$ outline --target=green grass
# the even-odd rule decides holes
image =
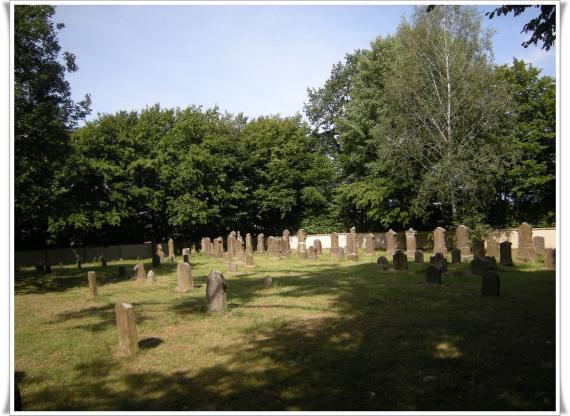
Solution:
[[[136,261],[111,262],[106,269],[87,263],[80,272],[73,267],[53,267],[54,274],[37,276],[33,270],[23,270],[15,276],[15,368],[25,410],[406,410],[410,411],[555,410],[555,271],[541,270],[537,264],[501,269],[501,297],[480,297],[480,278],[469,275],[467,264],[450,265],[440,287],[424,283],[423,266],[411,263],[409,272],[382,271],[374,262],[381,252],[372,257],[361,256],[360,262],[339,261],[325,254],[318,260],[298,261],[293,253],[288,260],[256,255],[256,266],[237,274],[226,273],[227,265],[219,259],[198,256],[190,259],[196,288],[186,293],[176,292],[176,265],[167,264],[155,271],[158,277],[156,284],[118,279],[118,265],[132,266]],[[114,305],[118,300],[134,304],[140,348],[138,355],[127,359],[118,357]],[[219,314],[205,313],[206,276],[213,268],[223,271],[228,283],[228,310]],[[99,287],[99,298],[88,298],[87,270],[96,270]],[[263,278],[269,274],[273,279],[274,288],[263,290]]]

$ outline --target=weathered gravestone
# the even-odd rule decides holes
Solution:
[[[344,258],[345,252],[343,247],[338,247],[335,256],[338,260],[343,260]]]
[[[237,258],[238,261],[243,263],[245,261],[244,252],[244,244],[243,240],[240,235],[234,243],[235,250],[235,254]]]
[[[215,241],[215,249],[216,257],[221,258],[224,256],[223,241],[223,237],[219,236]]]
[[[308,249],[308,258],[311,259],[315,259],[317,258],[316,254],[316,250],[315,250],[314,246],[310,246]]]
[[[500,254],[500,264],[506,266],[511,266],[513,265],[512,254],[512,248],[511,250],[512,243],[508,241],[505,241],[499,244]]]
[[[147,281],[154,282],[156,281],[156,276],[153,270],[149,270],[149,272],[147,274]]]
[[[128,276],[128,272],[126,267],[124,266],[119,266],[118,270],[118,274],[119,278],[127,278]]]
[[[519,226],[518,231],[518,252],[517,257],[519,260],[527,262],[534,261],[535,256],[535,252],[533,244],[532,228],[525,222]]]
[[[96,276],[96,272],[94,271],[89,271],[88,273],[89,293],[90,297],[97,297],[98,293],[97,288]]]
[[[122,354],[131,355],[138,352],[138,340],[135,323],[135,319],[133,306],[127,303],[117,302],[115,306],[116,321],[119,339],[119,352]]]
[[[227,290],[227,285],[223,275],[219,270],[213,270],[208,276],[207,282],[206,293],[206,299],[208,310],[212,312],[222,311],[226,306],[227,298],[226,294]]]
[[[137,280],[145,280],[146,278],[146,274],[143,263],[137,263],[133,268],[133,278]]]
[[[447,254],[447,250],[445,238],[446,231],[443,227],[438,227],[434,230],[433,234],[434,242],[434,252],[435,254],[439,253],[446,257]]]
[[[393,261],[394,269],[397,270],[408,270],[408,261],[407,256],[403,251],[398,249],[393,256]]]
[[[247,233],[246,236],[245,245],[245,249],[246,255],[252,255],[253,253],[253,251],[252,238],[250,233]]]
[[[389,231],[385,233],[385,237],[387,250],[387,254],[388,256],[392,256],[395,254],[397,247],[395,236],[396,234],[398,234],[391,229]]]
[[[425,270],[425,274],[426,282],[429,283],[437,284],[441,284],[442,282],[441,276],[442,272],[441,268],[434,266],[436,265],[430,264]]]
[[[203,243],[202,251],[203,251],[205,256],[209,257],[212,255],[211,251],[211,247],[210,245],[211,241],[209,237],[205,237]]]
[[[226,240],[227,240],[227,254],[228,258],[230,258],[235,255],[234,249],[235,235],[233,231],[229,233]]]
[[[315,247],[317,257],[322,255],[322,244],[320,239],[315,239],[313,243],[314,249]]]
[[[495,257],[489,256],[485,256],[485,260],[486,260],[489,266],[489,270],[496,271],[497,269],[497,263]]]
[[[492,266],[489,261],[484,258],[479,257],[475,257],[470,263],[470,270],[472,274],[483,276],[487,271],[491,271]]]
[[[487,242],[486,252],[486,256],[497,258],[499,258],[499,246],[497,241],[496,240],[489,239]]]
[[[485,250],[484,241],[479,239],[474,239],[472,245],[474,258],[484,258],[485,256]]]
[[[533,238],[533,244],[535,252],[535,255],[544,255],[545,249],[545,238],[541,236],[536,236],[534,237]]]
[[[289,256],[290,252],[290,231],[286,229],[283,231],[282,238],[282,255],[285,256]]]
[[[300,242],[306,242],[306,237],[307,235],[304,229],[299,229],[297,233],[298,244]]]
[[[387,270],[389,267],[389,262],[387,258],[383,256],[381,256],[377,259],[377,263],[382,269]]]
[[[267,251],[270,256],[274,255],[274,246],[273,242],[274,238],[273,236],[269,236],[267,240]]]
[[[238,272],[237,262],[229,262],[228,265],[228,272],[230,272],[234,273]]]
[[[252,254],[246,254],[245,257],[245,262],[246,266],[254,266],[254,258]]]
[[[416,250],[414,254],[415,263],[424,263],[424,254],[422,250]]]
[[[352,227],[348,236],[347,235],[348,241],[348,254],[347,258],[350,260],[358,260],[357,249],[357,239],[356,228]],[[355,257],[350,255],[355,254]]]
[[[544,250],[544,264],[545,268],[550,269],[555,269],[556,267],[556,249],[552,249],[550,248]]]
[[[263,282],[265,290],[266,289],[268,289],[272,287],[272,278],[270,276],[266,276]]]
[[[177,284],[176,291],[183,292],[190,290],[193,286],[193,278],[191,268],[189,264],[185,262],[179,262],[177,268]]]
[[[366,255],[370,256],[374,255],[375,247],[375,238],[373,234],[369,232],[366,236]]]
[[[416,237],[417,231],[416,231],[412,228],[411,228],[405,232],[406,238],[406,251],[407,255],[411,257],[414,256],[417,248],[416,243]]]
[[[168,241],[168,258],[170,262],[174,262],[175,260],[174,245],[174,241],[171,237]]]
[[[265,251],[264,242],[264,235],[265,234],[261,233],[257,236],[257,251],[258,253],[262,253]]]
[[[211,242],[210,245],[210,256],[214,256],[215,255],[214,248],[214,242]]]
[[[451,250],[452,263],[461,263],[461,250],[457,248],[455,248]]]
[[[494,271],[487,271],[483,273],[482,278],[481,295],[486,296],[499,296],[500,290],[500,279],[498,274]]]
[[[183,248],[182,253],[183,258],[183,262],[188,263],[189,263],[190,252],[191,252],[189,248]]]
[[[471,252],[471,248],[469,240],[469,228],[464,225],[459,225],[456,230],[456,246],[461,252],[462,259],[466,259],[471,257],[472,253]]]
[[[441,269],[442,273],[448,272],[447,271],[447,260],[443,254],[441,253],[436,253],[435,255],[430,257],[430,264]]]
[[[330,236],[331,240],[331,245],[330,252],[332,255],[336,255],[338,253],[339,245],[338,239],[338,235],[336,232],[332,232]]]

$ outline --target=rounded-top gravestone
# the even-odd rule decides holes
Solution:
[[[227,298],[226,294],[227,290],[227,285],[223,275],[219,270],[213,270],[208,276],[207,282],[206,293],[206,298],[208,310],[211,312],[222,311],[226,306]]]

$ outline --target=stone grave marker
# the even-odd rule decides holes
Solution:
[[[425,270],[425,275],[426,281],[427,283],[438,284],[442,284],[442,281],[441,276],[442,272],[441,268],[434,266],[436,265],[430,264]]]
[[[116,321],[119,338],[119,351],[123,354],[130,355],[138,353],[138,340],[135,323],[135,318],[133,306],[130,304],[121,302],[117,302],[115,306]]]
[[[96,272],[94,271],[89,271],[88,274],[89,291],[90,297],[97,297],[98,293],[97,287],[96,276]]]
[[[147,281],[154,282],[157,280],[156,277],[156,276],[153,270],[149,270],[149,272],[147,274]]]
[[[406,237],[406,251],[407,255],[411,257],[415,256],[415,253],[417,249],[416,240],[417,230],[416,232],[413,228],[409,228],[405,233]]]
[[[134,279],[139,280],[145,280],[146,278],[146,274],[143,263],[137,263],[133,268]]]
[[[485,250],[484,243],[483,241],[479,239],[475,239],[473,242],[472,246],[473,250],[473,254],[474,258],[484,258],[485,256]]]
[[[229,262],[228,265],[228,272],[230,272],[234,273],[238,272],[237,262]]]
[[[358,260],[357,249],[357,239],[356,228],[353,226],[350,230],[350,232],[348,236],[348,254],[347,258],[350,260]],[[357,256],[350,256],[351,254],[355,254]]]
[[[204,255],[208,257],[209,257],[212,255],[211,248],[211,241],[209,237],[205,237],[204,240],[204,245],[202,249],[204,251]]]
[[[462,259],[466,259],[470,258],[472,254],[471,252],[471,248],[469,240],[469,228],[464,225],[459,225],[456,230],[456,246],[461,252]]]
[[[316,251],[316,256],[318,257],[322,255],[322,244],[320,239],[315,239],[313,243],[313,245]]]
[[[455,248],[451,250],[452,263],[461,263],[461,250],[457,248]]]
[[[395,236],[398,234],[391,229],[389,231],[385,233],[386,244],[387,250],[387,254],[388,256],[392,256],[395,254],[397,247]]]
[[[382,269],[387,270],[389,267],[389,262],[387,258],[383,256],[379,256],[377,260],[377,263]]]
[[[282,255],[287,256],[289,256],[290,252],[290,231],[286,229],[283,231],[282,238],[282,242],[283,240],[282,247]]]
[[[265,234],[261,233],[257,236],[257,251],[258,253],[262,253],[265,251],[264,242],[264,235]]]
[[[223,275],[219,270],[213,270],[208,276],[207,282],[206,293],[206,300],[209,312],[215,312],[222,311],[226,307],[227,297],[226,293],[227,291],[227,285]]]
[[[499,296],[500,290],[500,279],[498,274],[494,271],[487,271],[483,273],[482,277],[481,296]]]
[[[442,273],[448,272],[447,271],[447,260],[443,254],[441,253],[436,253],[435,255],[430,257],[430,264],[441,269]]]
[[[407,256],[402,250],[398,249],[393,256],[393,265],[395,270],[408,270],[408,261]]]
[[[168,257],[170,262],[174,262],[175,260],[174,245],[174,241],[171,237],[168,241]]]
[[[253,254],[246,254],[245,258],[245,262],[246,266],[254,266],[254,259]]]
[[[272,286],[272,278],[270,276],[266,276],[264,279],[263,284],[264,282],[264,288],[267,289],[271,288]]]
[[[336,232],[332,232],[330,236],[331,240],[331,245],[330,252],[332,255],[336,255],[338,253],[339,245],[338,239],[338,235]]]
[[[374,255],[375,247],[375,238],[373,234],[369,232],[366,236],[366,255],[370,256]]]
[[[513,266],[512,254],[512,250],[511,249],[512,243],[508,241],[505,241],[499,244],[500,256],[500,264],[504,266]]]
[[[193,278],[191,268],[189,264],[185,262],[179,262],[177,268],[177,284],[176,291],[183,292],[190,290],[193,286]]]
[[[443,227],[438,227],[434,230],[433,234],[434,242],[434,252],[435,254],[439,253],[446,257],[447,254],[447,250],[445,238],[446,231]]]
[[[517,257],[519,260],[527,262],[534,261],[535,255],[535,250],[533,244],[533,233],[532,229],[528,223],[524,222],[519,226],[518,231],[518,252]]]
[[[537,255],[544,255],[545,249],[545,238],[541,236],[536,236],[534,237],[533,238],[533,244],[536,256]]]
[[[544,267],[547,269],[555,269],[556,267],[556,249],[550,248],[544,250]]]
[[[472,274],[483,276],[487,271],[490,271],[491,266],[488,261],[484,258],[478,257],[474,257],[474,258],[470,263],[470,269]]]
[[[253,251],[252,238],[250,233],[247,233],[246,236],[245,245],[245,249],[246,255],[252,255],[253,253]]]
[[[416,250],[414,253],[415,264],[416,263],[424,263],[424,254],[422,250]]]
[[[316,259],[316,254],[315,256],[316,251],[313,245],[308,248],[308,258],[311,259]]]
[[[344,259],[344,248],[342,247],[337,247],[337,250],[335,255],[337,259],[342,260]]]

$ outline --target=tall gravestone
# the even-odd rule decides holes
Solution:
[[[412,228],[408,228],[410,229],[405,232],[406,238],[406,251],[407,255],[411,257],[415,256],[416,248],[417,250],[416,239],[417,231],[416,231]]]
[[[217,237],[215,241],[215,249],[216,257],[221,258],[223,257],[224,250],[223,249],[223,237]]]
[[[373,234],[372,233],[368,233],[366,236],[366,255],[370,256],[374,255],[375,243],[375,238]]]
[[[209,237],[205,237],[204,240],[204,245],[203,249],[205,256],[209,257],[212,255],[211,250],[211,241]]]
[[[258,253],[264,253],[265,251],[264,235],[263,233],[259,233],[257,237],[257,246],[256,248]]]
[[[395,254],[397,247],[395,236],[398,234],[391,229],[389,231],[385,233],[386,245],[387,249],[387,253],[389,256],[393,256]]]
[[[185,292],[189,290],[193,287],[193,281],[191,269],[189,264],[185,262],[179,262],[177,268],[177,284],[176,291]]]
[[[473,254],[474,258],[484,258],[486,253],[485,250],[484,241],[479,239],[475,239],[472,244],[473,246]]]
[[[252,238],[250,233],[248,233],[246,234],[246,238],[245,245],[246,255],[253,255],[253,251]]]
[[[335,255],[338,260],[343,260],[344,258],[344,248],[342,247],[338,247],[337,251]]]
[[[535,256],[535,252],[533,244],[533,233],[532,228],[528,223],[524,222],[519,226],[518,231],[518,251],[517,258],[522,261],[529,262],[534,260]]]
[[[315,239],[313,243],[314,248],[316,252],[316,255],[317,257],[322,255],[322,243],[320,239]]]
[[[273,256],[274,254],[274,238],[273,236],[269,236],[267,240],[267,250],[269,255]]]
[[[544,267],[547,269],[555,269],[556,267],[556,249],[552,249],[550,248],[544,250]]]
[[[170,262],[174,262],[175,260],[174,245],[174,241],[171,237],[168,241],[168,257]]]
[[[499,244],[500,258],[500,264],[504,266],[511,266],[513,265],[512,254],[512,248],[511,250],[512,243],[508,241],[505,241]]]
[[[537,255],[544,255],[545,249],[545,238],[541,236],[536,236],[534,237],[533,238],[533,244],[536,256]]]
[[[434,252],[435,254],[440,253],[444,256],[448,255],[447,254],[447,250],[446,243],[445,239],[446,231],[443,227],[438,227],[434,230],[433,234],[434,244]]]
[[[471,252],[471,248],[469,240],[469,228],[464,225],[459,225],[456,230],[456,247],[460,250],[462,259],[466,259],[471,257],[472,253]]]
[[[408,270],[408,261],[407,256],[403,251],[398,249],[393,256],[393,265],[395,270]]]
[[[336,255],[338,252],[339,246],[338,235],[336,232],[332,232],[330,236],[331,240],[331,245],[330,252],[332,255]]]
[[[121,354],[130,355],[136,354],[138,351],[138,339],[136,330],[134,310],[131,304],[121,302],[117,302],[115,306],[116,322],[118,332],[119,344],[118,348]]]
[[[306,233],[304,229],[299,229],[297,233],[297,253],[299,258],[301,259],[305,259],[309,256],[308,255],[306,247]]]
[[[289,256],[290,252],[290,231],[286,229],[285,229],[282,234],[282,255],[285,256]]]
[[[235,255],[239,261],[243,263],[245,261],[244,250],[244,243],[242,238],[240,234],[236,239],[235,244],[234,242],[235,251]]]
[[[96,272],[94,271],[89,271],[88,274],[89,291],[90,297],[97,297],[98,293],[97,288],[96,276]]]
[[[486,255],[492,257],[499,258],[499,245],[497,241],[492,239],[488,239],[490,240],[487,240]]]
[[[159,257],[161,264],[164,260],[164,256],[165,257],[162,246],[162,244],[158,243],[156,246],[156,253]]]
[[[424,254],[422,250],[416,250],[414,254],[415,263],[424,263]]]
[[[223,310],[226,306],[227,298],[226,291],[227,293],[227,285],[223,275],[219,270],[213,270],[208,276],[207,282],[206,293],[206,299],[208,310],[211,312],[215,312]]]
[[[356,229],[357,228],[353,227],[350,230],[349,237],[348,235],[349,241],[348,247],[349,249],[349,255],[352,254],[357,254],[357,238]]]

